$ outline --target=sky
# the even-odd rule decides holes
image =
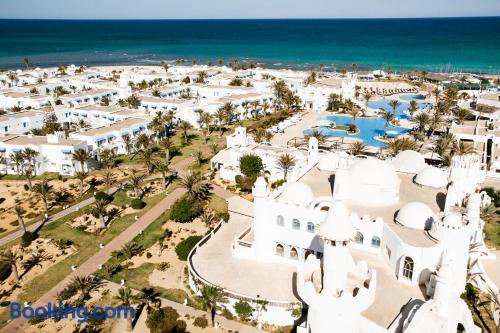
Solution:
[[[473,16],[500,16],[500,0],[181,0],[0,0],[0,18],[68,19],[196,19],[247,18],[386,18],[409,17],[440,17]]]

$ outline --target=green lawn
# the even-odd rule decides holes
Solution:
[[[486,243],[488,247],[494,247],[498,249],[500,248],[500,221],[496,221],[492,222],[489,222],[485,223],[484,230],[485,236],[484,238]]]
[[[208,207],[212,209],[216,212],[219,213],[223,213],[228,211],[228,206],[226,200],[221,197],[217,196],[218,195],[213,195],[210,200]]]

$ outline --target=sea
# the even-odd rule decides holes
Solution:
[[[383,19],[302,19],[240,20],[7,20],[0,20],[0,69],[16,69],[24,66],[23,58],[28,58],[31,66],[43,67],[63,64],[70,65],[155,64],[161,61],[173,62],[177,59],[183,59],[188,63],[205,63],[221,59],[225,61],[254,62],[273,68],[286,68],[308,70],[317,69],[321,63],[325,71],[340,70],[344,67],[351,68],[353,63],[361,70],[381,69],[397,71],[406,70],[424,70],[430,72],[470,72],[484,74],[500,75],[500,17],[473,18]]]

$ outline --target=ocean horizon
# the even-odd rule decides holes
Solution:
[[[154,64],[164,61],[172,62],[176,59],[195,60],[199,63],[214,62],[218,59],[258,62],[272,68],[286,68],[308,70],[324,63],[326,70],[348,68],[354,63],[361,69],[425,70],[429,72],[467,72],[500,75],[500,17],[474,17],[460,18],[447,18],[335,19],[221,19],[123,20],[61,20],[39,19],[0,19],[0,68],[5,69],[23,68],[23,58],[28,58],[32,66],[43,67],[64,64],[87,65]]]

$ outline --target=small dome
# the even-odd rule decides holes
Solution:
[[[444,171],[435,167],[430,167],[430,166],[423,169],[419,172],[415,178],[415,183],[420,185],[425,186],[436,188],[440,188],[444,187],[448,184],[448,180],[447,175]]]
[[[349,174],[351,179],[358,183],[362,183],[366,185],[375,186],[379,186],[383,188],[399,187],[400,181],[392,165],[384,161],[373,158],[369,158],[358,161],[349,168]]]
[[[422,154],[418,152],[411,150],[406,150],[399,153],[392,162],[396,170],[396,171],[406,173],[416,174],[424,168],[426,167],[425,160]]]
[[[350,221],[349,214],[348,210],[346,206],[342,201],[336,200],[328,212],[327,218],[320,224],[320,233],[322,237],[330,240],[341,241],[350,240],[354,235],[354,229]]]
[[[462,221],[462,217],[460,213],[454,212],[452,213],[450,213],[443,218],[443,223],[448,226],[453,227],[460,227],[463,225]]]
[[[307,185],[301,182],[295,182],[286,185],[283,192],[281,196],[281,202],[291,203],[293,204],[306,206],[310,204],[314,200],[314,196],[311,188]]]
[[[427,205],[423,203],[419,202],[410,202],[401,207],[396,216],[395,220],[399,223],[406,227],[416,229],[422,230],[426,230],[430,229],[433,219],[434,214],[431,208]]]

